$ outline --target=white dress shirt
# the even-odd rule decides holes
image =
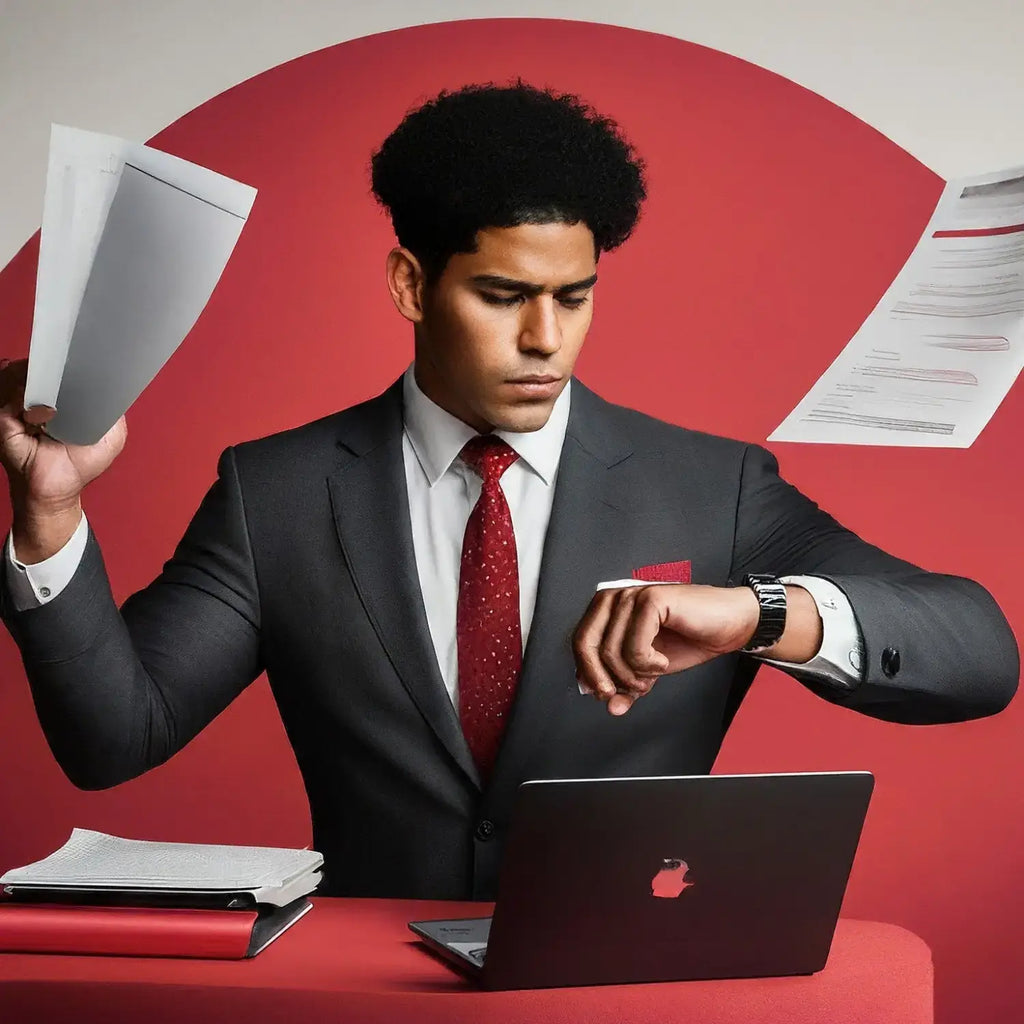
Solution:
[[[477,432],[435,404],[419,389],[411,365],[403,377],[404,417],[403,454],[417,571],[433,645],[444,684],[454,704],[458,707],[456,614],[462,543],[466,524],[482,488],[482,479],[458,458],[462,448]],[[510,509],[516,543],[520,582],[521,641],[526,644],[534,612],[543,549],[571,402],[571,382],[558,397],[546,425],[533,432],[495,431],[519,456],[499,480]],[[817,657],[800,666],[763,658],[771,664],[791,668],[847,689],[857,685],[863,674],[863,641],[849,601],[837,586],[818,576],[789,576],[783,582],[804,587],[813,596],[823,623],[823,641]],[[6,546],[11,596],[15,609],[23,610],[51,601],[67,585],[81,561],[89,531],[85,514],[66,546],[45,561],[28,566],[16,560],[10,534]]]
[[[444,683],[453,702],[458,708],[456,616],[462,545],[466,524],[482,490],[482,478],[458,458],[463,446],[478,433],[424,396],[410,367],[403,378],[404,422],[403,451],[417,570],[431,637]],[[519,576],[521,632],[524,650],[534,613],[543,544],[551,512],[557,474],[570,408],[570,384],[558,396],[546,425],[533,432],[494,431],[520,456],[501,476],[500,485],[508,503],[515,537]]]

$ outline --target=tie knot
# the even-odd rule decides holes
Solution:
[[[463,462],[481,476],[485,484],[498,481],[507,468],[518,459],[517,453],[507,445],[504,441],[492,434],[479,435],[466,443],[461,452]]]

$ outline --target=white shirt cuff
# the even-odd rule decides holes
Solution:
[[[14,554],[12,534],[8,534],[6,549],[9,588],[14,606],[19,612],[42,605],[53,599],[67,586],[77,569],[84,553],[88,537],[88,524],[84,511],[79,523],[71,537],[58,552],[41,562],[29,565],[19,562]]]
[[[782,583],[801,587],[809,592],[814,600],[822,622],[822,642],[818,654],[806,663],[794,663],[761,657],[764,662],[781,668],[792,669],[845,689],[854,689],[863,679],[864,645],[862,636],[849,600],[840,588],[827,579],[814,576],[787,576],[779,578]]]
[[[639,580],[630,578],[610,581],[599,582],[595,589],[595,593],[609,589],[620,589],[630,587],[645,587],[655,585],[673,585],[671,581],[661,581]]]

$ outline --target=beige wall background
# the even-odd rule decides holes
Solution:
[[[356,0],[0,0],[0,266],[5,265],[40,223],[50,121],[144,140],[205,100],[271,66],[347,39],[426,22],[488,17],[557,17],[615,24],[678,36],[728,52],[777,72],[821,94],[873,125],[944,177],[1024,164],[1024,2],[1011,0],[729,0]]]

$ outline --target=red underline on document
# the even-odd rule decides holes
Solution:
[[[994,236],[1015,233],[1024,232],[1024,223],[999,227],[987,228],[940,230],[933,233],[933,238],[967,237],[977,237]]]

